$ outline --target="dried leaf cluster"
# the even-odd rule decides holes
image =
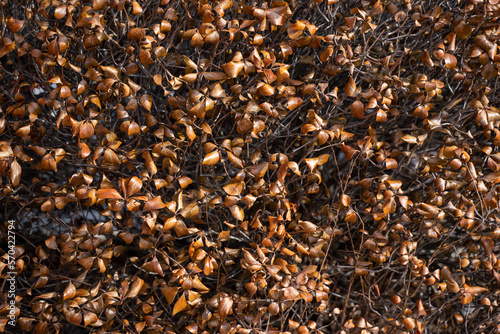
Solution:
[[[411,0],[314,1],[160,0],[0,0],[0,197],[4,219],[17,219],[16,253],[18,330],[35,333],[67,333],[78,328],[97,333],[460,333],[499,333],[499,253],[500,105],[497,88],[500,60],[498,52],[500,6],[498,0],[427,1]],[[1,292],[0,331],[9,332],[6,293]],[[7,278],[7,247],[2,247],[0,278]]]

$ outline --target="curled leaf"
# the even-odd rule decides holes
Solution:
[[[350,97],[355,97],[356,95],[356,84],[353,78],[351,77],[350,76],[348,82],[346,85],[344,89],[345,94]]]
[[[212,166],[216,164],[219,160],[220,159],[220,155],[218,151],[216,150],[217,151],[213,151],[207,154],[203,160],[202,165],[207,166]]]
[[[76,295],[76,289],[74,285],[70,282],[66,288],[63,293],[63,300],[73,299]]]
[[[18,160],[14,160],[11,165],[10,168],[10,179],[12,183],[13,186],[16,187],[20,184],[22,170],[20,164],[16,161]]]
[[[233,301],[231,297],[227,296],[223,298],[222,299],[219,303],[217,311],[218,315],[222,318],[220,319],[225,319],[231,310],[233,305]]]
[[[444,59],[445,65],[447,69],[451,69],[455,68],[457,64],[457,60],[455,56],[449,53],[446,53],[443,58]]]
[[[136,278],[130,287],[126,296],[128,298],[132,298],[136,297],[144,285],[144,281],[140,278],[136,277]]]
[[[162,201],[160,196],[156,196],[156,197],[146,202],[143,209],[144,212],[161,209],[165,207],[165,205]]]

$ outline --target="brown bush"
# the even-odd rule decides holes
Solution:
[[[68,0],[0,1],[2,23],[0,53],[0,197],[5,224],[0,228],[3,241],[15,220],[16,326],[8,324],[9,294],[2,291],[0,332],[68,333],[79,329],[86,333],[421,333],[500,333],[498,303],[500,274],[498,194],[500,179],[500,115],[497,89],[500,58],[498,48],[500,7],[497,0],[437,1],[306,1]],[[5,287],[9,273],[8,243],[2,242],[1,278]]]

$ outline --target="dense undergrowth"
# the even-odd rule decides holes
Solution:
[[[243,333],[499,333],[499,246],[500,120],[498,90],[499,0],[437,1],[314,1],[64,0],[4,1],[0,2],[0,184],[2,259],[0,263],[0,283],[7,287],[8,271],[16,271],[15,327],[8,323],[10,296],[4,289],[0,299],[0,330],[9,333]],[[15,264],[10,269],[7,237],[15,225]]]

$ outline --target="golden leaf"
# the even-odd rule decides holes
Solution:
[[[177,301],[174,306],[172,316],[173,316],[180,312],[184,310],[188,307],[186,299],[184,294],[182,294],[180,298]]]

